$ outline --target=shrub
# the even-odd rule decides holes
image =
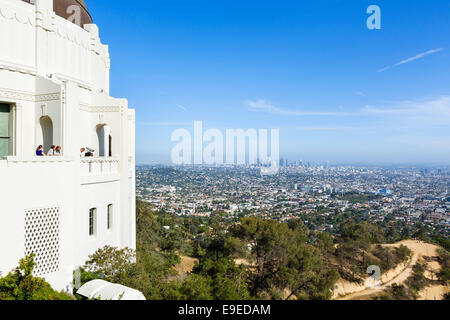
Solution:
[[[34,255],[32,254],[19,261],[19,266],[14,271],[9,273],[6,277],[0,279],[0,300],[73,300],[73,297],[64,293],[59,293],[52,289],[50,285],[45,280],[32,275],[35,266]]]

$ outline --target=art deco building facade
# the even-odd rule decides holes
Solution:
[[[125,99],[117,99],[109,96],[109,82],[110,60],[107,46],[101,43],[97,26],[93,23],[84,1],[70,0],[0,0],[0,254],[0,271],[3,276],[14,268],[26,254],[34,253],[36,257],[36,275],[44,278],[57,290],[69,289],[75,268],[84,264],[88,256],[105,245],[135,248],[135,115]],[[52,145],[63,147],[61,156],[36,156],[36,147],[43,145],[46,154]],[[82,147],[94,150],[93,157],[79,156]]]

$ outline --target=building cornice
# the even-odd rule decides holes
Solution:
[[[60,93],[53,93],[37,95],[34,95],[30,93],[13,90],[5,89],[0,88],[0,98],[5,98],[7,99],[25,101],[34,102],[55,101],[60,100]]]
[[[17,64],[11,62],[7,62],[3,61],[0,60],[0,70],[4,70],[14,72],[31,75],[32,76],[36,76],[37,74],[36,68],[28,66]]]

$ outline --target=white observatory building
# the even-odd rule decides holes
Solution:
[[[35,275],[44,278],[57,290],[70,290],[74,270],[85,263],[89,255],[107,245],[122,248],[135,248],[135,114],[125,99],[117,99],[109,96],[109,82],[110,60],[107,46],[101,43],[98,30],[82,0],[0,0],[0,266],[0,273],[4,276],[18,265],[19,260],[31,252],[36,255]],[[60,156],[37,156],[38,145],[42,146],[46,155],[53,145],[62,147]],[[91,157],[79,153],[81,148],[94,151]]]

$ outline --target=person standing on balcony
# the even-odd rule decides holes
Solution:
[[[94,157],[94,153],[96,151],[88,147],[86,147],[85,157]]]
[[[44,149],[43,151],[43,147],[41,144],[36,150],[36,156],[43,157],[41,156],[45,156]]]
[[[55,156],[55,152],[56,152],[55,148],[56,148],[53,144],[47,154],[49,156]]]

